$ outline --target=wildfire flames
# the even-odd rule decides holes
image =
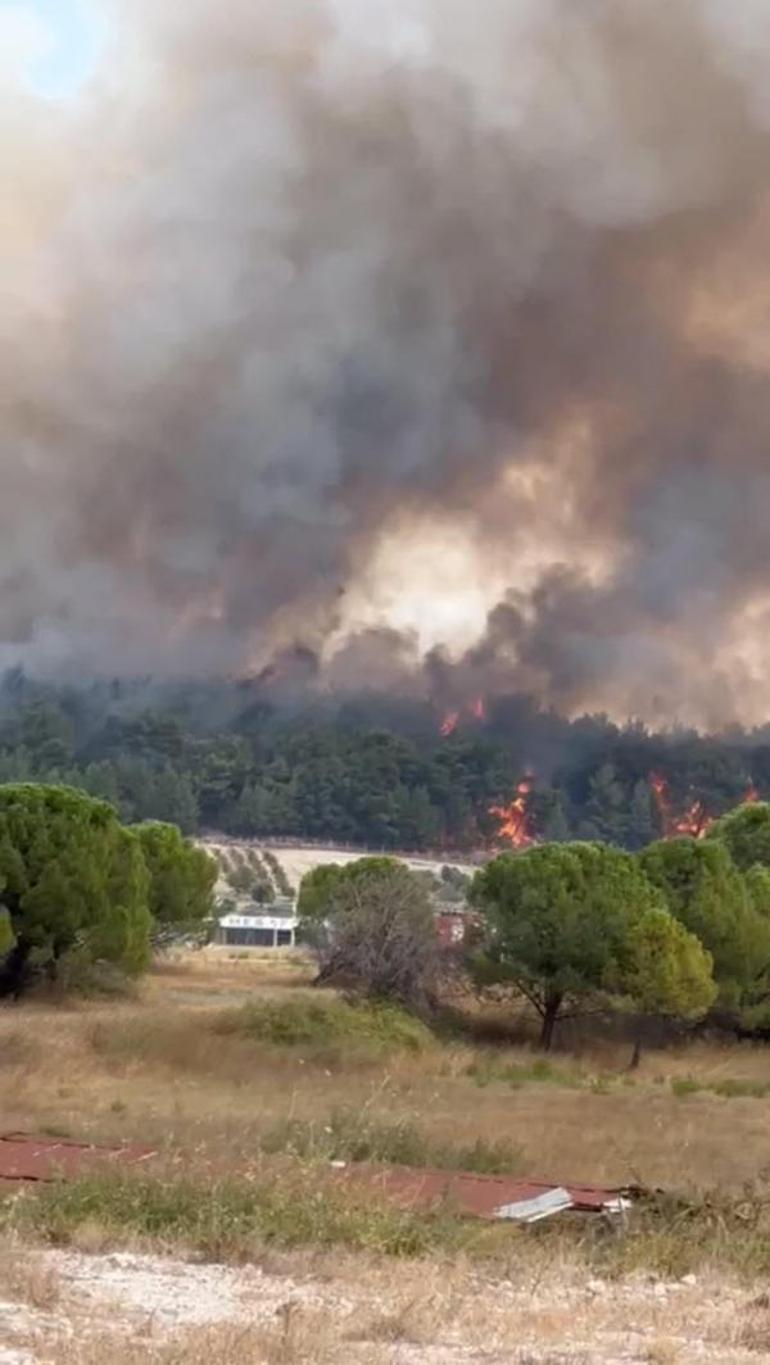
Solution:
[[[534,787],[534,778],[526,777],[517,786],[516,795],[508,806],[491,806],[489,813],[499,819],[498,838],[506,840],[515,848],[524,849],[537,842],[530,807],[530,800]]]
[[[678,813],[674,810],[669,788],[665,778],[658,774],[652,774],[649,780],[660,816],[663,836],[667,839],[685,836],[700,839],[704,838],[716,819],[708,813],[700,800],[696,800],[683,812]],[[742,804],[755,804],[761,799],[752,781],[743,797]]]
[[[651,774],[650,783],[661,820],[663,837],[667,839],[685,836],[703,839],[714,822],[713,817],[709,816],[700,800],[696,800],[683,812],[678,813],[674,810],[668,784],[660,774]]]
[[[487,718],[486,702],[483,696],[479,696],[465,704],[462,708],[452,709],[445,712],[440,725],[440,734],[446,738],[454,734],[464,718],[470,718],[483,723]]]

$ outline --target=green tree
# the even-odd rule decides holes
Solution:
[[[629,847],[635,850],[643,849],[658,838],[660,832],[659,823],[654,806],[652,790],[648,781],[643,779],[635,784],[632,796],[629,820]]]
[[[423,1012],[431,1002],[438,966],[438,942],[429,894],[422,880],[396,859],[385,857],[359,859],[342,867],[334,865],[315,869],[302,880],[298,904],[304,938],[315,948],[319,962],[319,982],[339,980],[347,982],[371,997],[395,1001]]]
[[[534,815],[535,827],[544,843],[561,843],[570,841],[570,829],[562,795],[559,791],[552,788],[542,794],[536,794],[534,805]]]
[[[629,925],[618,981],[619,989],[630,997],[636,1007],[644,1013],[687,1019],[696,1019],[702,1016],[714,1002],[718,990],[713,978],[713,959],[697,937],[688,930],[665,909],[652,907]],[[632,1065],[638,1065],[641,1051],[641,1035],[636,1040]]]
[[[75,947],[87,958],[113,961],[129,972],[137,972],[148,962],[150,918],[148,903],[149,878],[138,838],[122,827],[112,807],[69,788],[27,784],[0,786],[0,906],[9,918],[14,940],[0,974],[0,994],[21,994],[35,965],[54,975],[61,958]]]
[[[621,845],[627,840],[629,821],[626,793],[613,763],[605,763],[590,777],[582,827],[586,838],[590,840],[602,840]]]
[[[480,978],[487,982],[511,982],[528,998],[542,1019],[540,1044],[547,1050],[551,1046],[555,1025],[564,1011],[580,1009],[589,998],[612,987],[624,960],[629,925],[662,904],[659,894],[650,885],[632,854],[598,843],[569,843],[536,847],[521,854],[502,854],[480,871],[474,879],[471,895],[484,920],[484,941],[479,966]]]
[[[374,856],[354,860],[344,865],[336,864],[320,864],[305,875],[300,884],[297,906],[298,918],[309,925],[313,922],[323,923],[333,913],[340,893],[340,889],[352,885],[357,887],[381,876],[386,878],[394,866],[402,866],[390,856]]]
[[[213,893],[218,874],[217,863],[205,851],[186,840],[176,826],[158,822],[147,822],[133,828],[140,843],[150,877],[149,906],[155,924],[159,926],[194,927],[213,915]]]
[[[650,881],[662,892],[668,909],[700,941],[713,957],[714,974],[719,990],[719,1002],[724,1008],[738,1009],[756,994],[770,967],[770,918],[757,904],[765,884],[763,879],[746,880],[734,863],[727,846],[718,840],[700,840],[682,838],[653,843],[639,855],[641,865]]]
[[[35,772],[43,775],[66,768],[71,764],[73,755],[73,732],[70,720],[57,705],[38,700],[24,707],[20,716],[20,744],[29,756]]]
[[[709,839],[724,844],[738,869],[747,870],[755,863],[770,867],[770,803],[760,802],[753,804],[744,804],[731,811],[715,822],[709,833]]]
[[[256,904],[262,906],[273,904],[276,898],[276,893],[271,881],[264,875],[257,880],[253,882],[250,893],[252,901]]]
[[[198,805],[190,778],[171,769],[165,769],[155,775],[148,785],[145,796],[143,815],[147,819],[175,825],[185,834],[191,834],[197,829],[199,821]]]

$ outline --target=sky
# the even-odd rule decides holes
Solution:
[[[89,0],[0,0],[0,67],[3,72],[37,94],[48,99],[68,98],[77,93],[95,70],[104,36],[104,21]]]

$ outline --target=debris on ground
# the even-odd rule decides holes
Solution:
[[[606,1216],[623,1216],[642,1192],[634,1187],[603,1187],[571,1182],[560,1184],[509,1177],[404,1167],[381,1168],[352,1164],[333,1163],[333,1170],[352,1181],[364,1181],[401,1207],[428,1210],[443,1206],[465,1216],[533,1223],[567,1211]]]

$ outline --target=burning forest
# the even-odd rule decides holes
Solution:
[[[394,0],[376,9],[365,0],[290,0],[281,6],[116,0],[105,19],[101,63],[67,98],[41,99],[9,59],[0,72],[5,162],[15,195],[0,232],[9,295],[2,330],[4,494],[0,520],[0,664],[48,676],[259,677],[293,654],[314,698],[378,688],[397,698],[527,695],[569,717],[587,713],[712,729],[767,720],[770,481],[765,289],[770,180],[770,133],[765,94],[770,16],[762,5],[595,3],[517,0]],[[475,720],[452,704],[443,722],[447,737]]]
[[[695,799],[682,811],[675,811],[672,801],[668,783],[660,774],[651,774],[650,783],[660,819],[662,837],[667,839],[679,837],[705,838],[715,819],[707,813],[701,800]]]
[[[668,782],[660,773],[652,773],[649,779],[659,817],[661,834],[665,840],[684,836],[703,840],[718,818],[707,811],[702,799],[694,798],[683,807],[677,810],[672,799]],[[752,780],[737,804],[756,804],[761,798]]]

